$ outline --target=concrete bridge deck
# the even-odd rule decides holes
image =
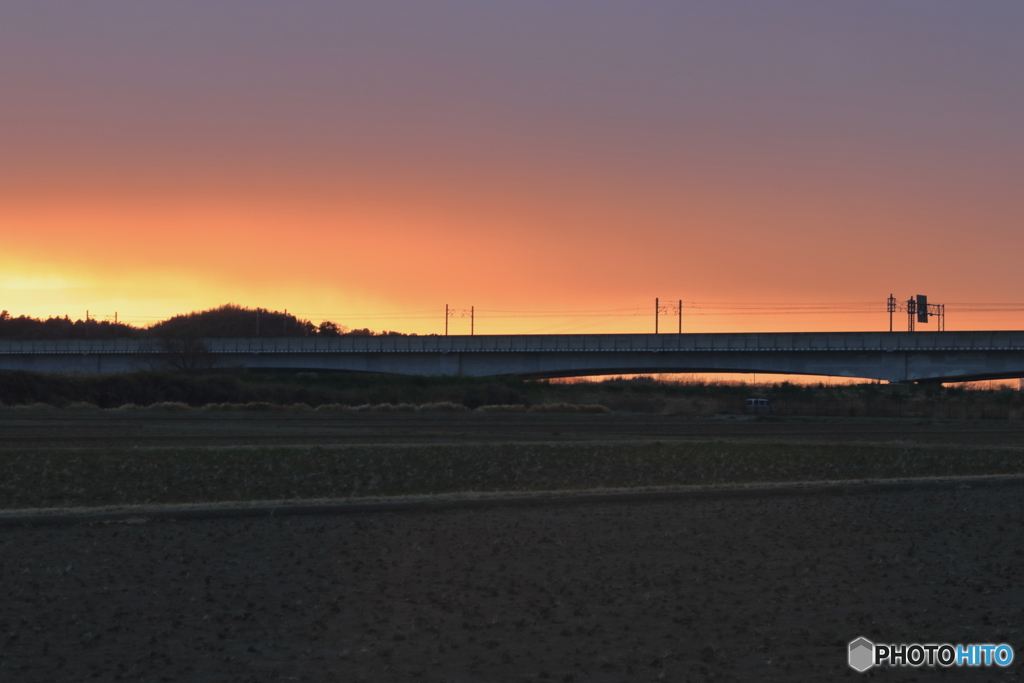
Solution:
[[[628,373],[683,373],[688,372],[801,374],[855,377],[891,381],[963,381],[975,379],[1024,377],[1024,331],[958,331],[950,332],[892,332],[771,333],[412,336],[309,338],[210,338],[187,343],[153,339],[95,340],[0,340],[0,368],[48,372],[108,373],[169,367],[246,367],[256,369],[333,370],[428,375],[560,377]]]

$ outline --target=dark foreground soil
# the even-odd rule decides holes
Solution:
[[[1024,496],[1022,487],[965,488],[749,498],[681,498],[671,502],[600,503],[432,512],[95,524],[67,528],[0,528],[0,681],[130,680],[135,681],[759,681],[814,681],[865,676],[897,680],[1019,680],[1024,599]],[[1011,643],[1019,657],[1009,669],[905,669],[856,674],[846,665],[846,644],[861,634],[876,642]]]
[[[270,411],[136,410],[22,409],[0,408],[0,446],[4,449],[41,449],[140,448],[308,445],[496,443],[720,439],[765,442],[882,442],[982,446],[1018,446],[1024,443],[1024,420],[941,420],[901,418],[778,418],[767,416],[725,416],[697,419],[676,416],[635,413],[589,414],[506,413],[331,413]]]

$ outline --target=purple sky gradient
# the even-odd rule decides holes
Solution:
[[[405,273],[372,286],[342,277],[323,307],[401,306],[415,280],[424,306],[455,297],[512,301],[543,309],[546,298],[571,305],[680,296],[737,300],[871,300],[925,290],[939,301],[1024,301],[1018,273],[1024,238],[1024,3],[944,1],[480,2],[59,2],[14,0],[0,13],[0,224],[10,254],[0,267],[63,274],[82,245],[63,236],[88,230],[111,256],[149,268],[206,272],[208,261],[176,254],[174,264],[150,254],[170,224],[148,226],[103,207],[159,206],[191,216],[211,203],[260,213],[268,202],[294,223],[262,228],[266,248],[245,251],[255,265],[234,279],[254,278],[292,240],[357,245],[368,267]],[[454,261],[492,259],[486,269],[438,275],[418,262],[440,240]],[[264,295],[264,290],[211,283],[210,298],[182,298],[175,306],[199,307],[220,299]],[[244,217],[201,227],[227,244],[253,220]],[[280,270],[292,297],[302,297],[302,270]],[[95,285],[115,289],[98,268],[74,273]],[[20,306],[39,315],[44,303],[21,290]],[[515,290],[507,281],[524,274],[544,286]],[[125,240],[127,220],[140,239]],[[52,207],[67,206],[58,226]],[[514,230],[515,241],[489,233]]]

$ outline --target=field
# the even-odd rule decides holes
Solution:
[[[1007,642],[1021,651],[1022,570],[1024,427],[1019,421],[949,421],[882,419],[693,419],[647,414],[443,413],[357,413],[0,409],[0,574],[2,578],[0,679],[22,681],[83,680],[592,681],[818,680],[855,675],[845,663],[845,644],[861,634],[877,642]],[[968,680],[1017,680],[1020,666],[948,671]],[[944,672],[925,669],[880,672],[897,680],[918,680]]]

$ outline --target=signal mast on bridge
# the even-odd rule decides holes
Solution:
[[[917,294],[915,298],[910,298],[903,304],[908,316],[908,332],[915,332],[915,323],[927,324],[930,316],[937,318],[938,327],[936,331],[945,331],[945,304],[929,304],[926,295]],[[887,310],[889,314],[890,332],[893,332],[893,313],[900,308],[894,296],[890,294],[887,303]]]

